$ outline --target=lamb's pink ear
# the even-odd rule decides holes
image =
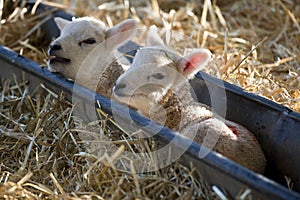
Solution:
[[[70,23],[72,22],[65,19],[59,17],[55,17],[54,20],[60,30],[61,31],[62,31],[64,27]]]
[[[147,41],[146,45],[149,46],[164,46],[164,42],[163,41],[159,35],[157,31],[158,31],[156,26],[154,25],[152,25],[149,30],[147,37]]]
[[[121,22],[113,27],[108,29],[106,33],[107,45],[107,47],[114,48],[116,48],[120,46],[130,39],[136,34],[137,30],[137,22],[133,19],[128,19]]]
[[[205,49],[200,49],[196,51],[195,51],[188,55],[180,59],[180,60],[178,64],[178,71],[184,76],[188,78],[190,78],[200,70],[206,66],[211,59],[211,53],[209,50]]]

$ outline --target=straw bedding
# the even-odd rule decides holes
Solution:
[[[3,81],[0,88],[0,106],[1,110],[0,117],[0,156],[1,161],[0,174],[0,196],[6,199],[42,199],[46,198],[51,199],[131,199],[135,198],[148,199],[214,199],[218,196],[200,179],[201,175],[192,165],[188,168],[176,162],[169,166],[154,172],[139,174],[118,171],[113,168],[114,162],[124,151],[127,145],[118,145],[117,152],[107,153],[104,157],[98,158],[86,150],[84,141],[79,137],[78,132],[93,131],[93,124],[81,125],[80,120],[73,116],[73,106],[64,98],[63,94],[56,95],[41,85],[30,95],[25,81],[19,82],[15,79],[8,81]],[[113,141],[117,141],[121,144],[126,144],[134,140],[131,138],[124,138],[112,124],[108,123],[111,119],[103,111],[99,110],[103,132]],[[133,142],[131,149],[135,148],[135,152],[143,150],[136,144],[141,140]],[[149,142],[151,146],[143,147],[145,149],[153,149],[153,142]],[[136,171],[132,165],[131,172]]]
[[[53,94],[41,85],[36,92],[28,94],[25,80],[2,81],[0,91],[0,138],[0,154],[1,158],[0,175],[0,196],[9,199],[15,198],[34,199],[44,198],[59,199],[101,199],[105,198],[120,199],[130,199],[134,198],[149,199],[163,198],[168,199],[214,199],[221,198],[221,194],[207,186],[201,179],[195,179],[194,175],[200,173],[193,166],[187,168],[177,163],[151,174],[133,175],[114,170],[107,160],[98,160],[84,151],[84,146],[79,141],[75,125],[78,121],[72,116],[73,106],[65,100],[63,94]],[[300,1],[282,0],[232,1],[160,0],[103,1],[99,0],[88,1],[63,0],[59,1],[42,1],[77,16],[91,15],[102,20],[111,26],[130,16],[139,21],[140,26],[149,26],[153,24],[183,33],[196,41],[196,47],[206,47],[214,53],[215,59],[205,71],[212,75],[241,87],[246,90],[265,97],[300,112],[300,58],[299,54],[300,44]],[[45,65],[47,57],[46,53],[50,41],[45,41],[40,27],[42,22],[38,20],[40,16],[35,15],[23,5],[25,1],[4,1],[2,10],[0,2],[0,43],[27,57]],[[184,44],[178,43],[177,48],[185,48]],[[119,151],[122,152],[124,147],[119,144]]]

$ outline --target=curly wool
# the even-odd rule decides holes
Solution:
[[[101,94],[106,97],[109,98],[112,96],[112,89],[116,81],[123,72],[124,74],[124,70],[122,67],[118,62],[119,61],[115,61],[109,65],[101,75],[101,77],[99,77],[99,80],[97,85],[96,92]]]

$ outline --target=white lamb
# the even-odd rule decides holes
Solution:
[[[190,54],[184,57],[180,56],[169,48],[165,46],[156,31],[149,31],[148,37],[147,46],[138,51],[130,68],[123,74],[119,77],[113,90],[114,96],[121,102],[129,105],[137,109],[140,113],[161,124],[190,138],[199,143],[212,148],[217,152],[238,163],[258,173],[263,173],[266,165],[266,160],[263,152],[258,142],[252,133],[245,128],[233,122],[222,119],[214,114],[206,107],[194,101],[190,92],[189,79],[210,61],[211,57],[211,53],[207,50],[201,49]]]
[[[112,28],[107,28],[103,22],[89,17],[83,17],[70,21],[60,18],[55,18],[55,21],[61,32],[60,36],[51,43],[48,53],[50,57],[48,64],[48,68],[50,71],[60,73],[67,78],[71,79],[82,85],[86,86],[107,97],[110,97],[112,92],[112,88],[116,80],[124,71],[121,65],[115,60],[114,55],[117,48],[119,47],[135,35],[137,26],[137,22],[132,19],[125,20]]]

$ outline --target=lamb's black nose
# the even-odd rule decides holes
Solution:
[[[50,50],[53,50],[51,51],[56,50],[61,50],[62,48],[60,44],[56,43],[52,44],[50,44]]]
[[[52,55],[53,53],[53,51],[60,50],[62,49],[61,45],[58,43],[52,43],[54,44],[50,44],[48,52],[49,55]]]

